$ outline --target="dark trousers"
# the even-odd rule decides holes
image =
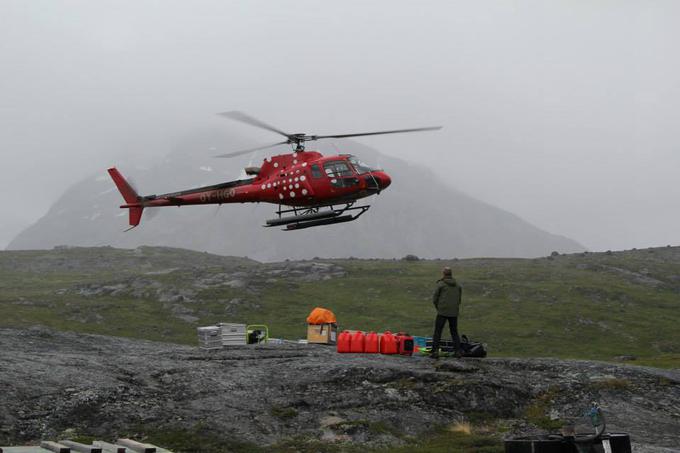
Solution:
[[[435,321],[435,328],[433,338],[432,353],[439,353],[439,346],[441,338],[442,330],[448,320],[450,332],[455,349],[458,353],[460,350],[460,340],[457,329],[457,317],[448,317],[440,315],[437,315]]]

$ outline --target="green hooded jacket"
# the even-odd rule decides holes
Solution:
[[[437,287],[433,295],[433,303],[439,315],[449,317],[458,317],[462,296],[462,287],[457,284],[456,280],[451,277],[447,277],[437,281]]]

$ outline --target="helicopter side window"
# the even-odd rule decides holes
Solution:
[[[312,166],[311,164],[311,174],[313,178],[317,179],[322,177],[322,173],[320,168],[317,164],[313,164]]]
[[[348,164],[344,161],[332,161],[324,163],[324,169],[327,175],[332,178],[345,177],[355,176],[354,175]]]

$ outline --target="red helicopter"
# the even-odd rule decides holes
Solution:
[[[310,135],[302,133],[289,134],[241,112],[234,111],[219,114],[226,117],[285,136],[285,140],[277,143],[216,156],[223,158],[233,157],[284,144],[294,145],[294,152],[265,158],[261,167],[247,167],[245,171],[249,178],[159,195],[139,196],[116,168],[112,167],[108,171],[127,204],[120,206],[129,210],[129,222],[131,229],[139,225],[144,208],[151,207],[254,202],[265,202],[279,205],[276,218],[267,220],[265,227],[284,226],[287,231],[351,221],[355,220],[369,209],[370,205],[354,206],[357,200],[379,193],[391,184],[391,178],[382,170],[370,168],[351,155],[343,154],[325,157],[317,151],[305,151],[305,142],[322,139],[339,138],[437,130],[442,127],[429,127],[373,132],[329,135]],[[282,210],[282,206],[291,208]]]

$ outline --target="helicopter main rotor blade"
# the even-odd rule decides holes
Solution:
[[[244,113],[239,111],[230,111],[226,112],[218,113],[218,115],[226,117],[230,119],[248,124],[252,126],[267,130],[281,135],[290,139],[291,135],[263,122]]]
[[[281,145],[290,143],[287,140],[282,142],[274,143],[275,144],[261,146],[224,154],[214,156],[212,157],[219,158],[229,158],[238,156],[250,153],[254,151],[270,148]]]
[[[360,136],[381,135],[386,134],[405,133],[412,132],[429,131],[442,129],[442,126],[438,126],[434,127],[430,127],[416,128],[395,130],[383,131],[360,133],[347,134],[329,135],[315,135],[311,136],[311,140],[323,139],[330,138],[343,138]]]

